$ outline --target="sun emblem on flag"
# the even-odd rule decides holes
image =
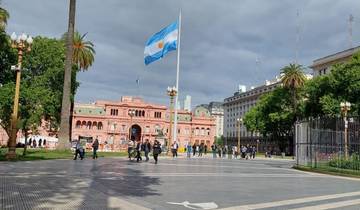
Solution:
[[[158,48],[161,49],[162,49],[164,45],[163,41],[160,41],[158,44]]]

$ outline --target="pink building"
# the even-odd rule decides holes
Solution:
[[[170,112],[166,106],[147,103],[140,98],[136,97],[123,96],[120,101],[98,101],[93,104],[75,104],[73,118],[72,139],[77,139],[81,137],[92,139],[98,138],[100,143],[100,150],[119,150],[126,147],[126,142],[129,138],[137,140],[148,140],[152,143],[156,138],[163,141],[169,138]],[[210,112],[206,108],[198,107],[192,112],[181,110],[178,111],[177,141],[182,149],[186,144],[203,143],[209,146],[213,143],[215,135],[215,119],[210,116]],[[133,117],[129,114],[131,110],[134,110]]]

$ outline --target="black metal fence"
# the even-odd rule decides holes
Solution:
[[[347,117],[348,126],[345,126],[345,119],[340,117],[336,118],[324,118],[310,119],[306,121],[298,122],[296,125],[295,142],[296,164],[300,166],[304,166],[316,168],[320,168],[325,167],[332,170],[360,171],[360,117]]]

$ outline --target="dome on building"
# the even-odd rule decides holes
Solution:
[[[194,115],[197,117],[209,117],[211,116],[209,110],[206,108],[202,106],[199,106],[195,108],[194,111]]]

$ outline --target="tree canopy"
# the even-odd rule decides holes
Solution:
[[[35,37],[31,51],[24,56],[21,83],[19,106],[19,122],[17,126],[22,129],[26,128],[37,127],[43,118],[50,121],[52,127],[56,130],[60,121],[60,116],[64,66],[65,54],[64,44],[62,40],[43,37]],[[10,70],[10,65],[16,64],[16,59],[13,58],[13,50],[9,49],[10,56],[5,53],[0,62],[1,66],[7,66],[1,70],[6,76],[0,77],[2,86],[0,88],[0,114],[1,124],[9,133],[10,123],[10,118],[12,111],[15,86],[15,72]],[[76,73],[77,69],[73,67],[72,95],[74,96],[78,84],[76,81]]]

